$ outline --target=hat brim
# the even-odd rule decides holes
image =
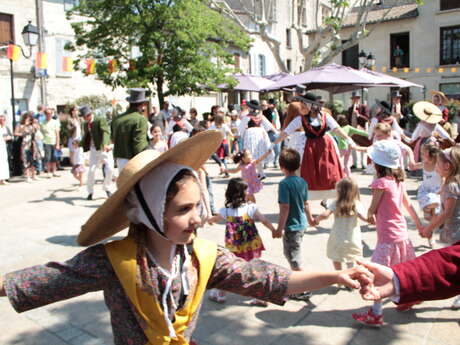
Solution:
[[[259,106],[252,105],[248,103],[249,104],[246,104],[250,109],[255,110],[262,110],[262,108],[259,104]]]
[[[434,90],[431,90],[430,92],[432,96],[436,95],[440,97],[441,97],[442,101],[444,105],[448,103],[449,99],[448,98],[443,92]]]
[[[314,104],[312,105],[322,106],[322,104],[316,101],[311,100],[307,98],[300,96],[295,96],[294,98],[293,96],[293,101],[299,101],[305,103]]]
[[[391,115],[391,109],[386,106],[387,105],[382,104],[382,102],[378,100],[376,100],[378,105],[382,110],[385,113],[389,115]]]
[[[413,112],[416,117],[423,121],[431,124],[435,124],[439,123],[442,119],[442,113],[440,109],[432,103],[424,101],[420,101],[420,102],[415,103],[413,107]],[[430,113],[431,111],[431,115],[426,114],[427,109]]]
[[[399,162],[394,164],[390,164],[387,162],[381,159],[381,158],[376,151],[373,146],[369,146],[371,147],[368,147],[367,153],[369,157],[373,162],[377,164],[388,168],[395,169],[400,167]]]
[[[157,166],[166,161],[172,162],[190,167],[195,170],[199,169],[216,150],[223,140],[223,136],[221,132],[216,130],[208,130],[181,142],[169,150],[161,154],[154,150],[147,150],[140,153],[131,159],[122,170],[119,180],[124,180],[122,175],[130,177],[123,184],[119,185],[117,191],[100,206],[90,217],[82,227],[77,239],[78,244],[84,246],[89,246],[110,237],[128,227],[129,223],[126,213],[125,199],[134,186],[140,179]]]

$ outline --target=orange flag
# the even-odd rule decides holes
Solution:
[[[48,67],[47,62],[47,54],[42,52],[37,52],[36,59],[36,68],[41,69],[45,69]]]
[[[86,74],[94,74],[95,72],[95,70],[96,64],[94,59],[87,59],[86,62]]]
[[[113,73],[117,71],[118,65],[117,60],[113,59],[111,60],[109,60],[108,65],[108,69],[110,73]]]
[[[19,58],[20,51],[20,47],[13,44],[9,44],[7,50],[7,58],[13,61],[17,61]]]
[[[73,72],[73,59],[70,57],[63,57],[63,71],[66,72]]]

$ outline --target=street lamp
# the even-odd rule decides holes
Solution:
[[[30,51],[29,56],[25,56],[23,52],[24,57],[29,58],[30,58],[32,51],[32,47],[36,45],[37,45],[39,36],[39,31],[37,27],[31,24],[30,20],[27,25],[23,28],[22,34],[25,45],[29,47]]]
[[[31,24],[30,20],[27,25],[23,28],[22,33],[23,38],[24,42],[29,48],[29,53],[30,54],[26,55],[21,45],[17,45],[20,49],[23,56],[27,59],[31,58],[32,52],[32,47],[36,45],[38,41],[39,35],[39,31],[37,27]],[[16,117],[15,105],[14,82],[13,60],[10,58],[10,69],[11,89],[12,117],[13,131],[16,126]]]

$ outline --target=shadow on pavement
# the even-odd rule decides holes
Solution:
[[[46,239],[46,241],[55,244],[66,246],[81,247],[76,241],[77,236],[75,235],[56,235],[58,236],[53,236]],[[120,240],[124,238],[123,236],[115,236],[100,243],[103,243],[115,240]]]
[[[110,322],[109,313],[102,299],[97,301],[77,301],[60,305],[55,305],[44,307],[29,311],[24,314],[27,318],[42,328],[38,331],[25,331],[18,334],[9,344],[34,345],[45,345],[84,344],[113,345],[113,339]]]

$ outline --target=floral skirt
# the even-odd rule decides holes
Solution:
[[[260,258],[263,250],[265,250],[262,240],[258,232],[254,222],[247,214],[241,217],[227,217],[225,240],[225,247],[239,257],[249,261],[255,258]]]
[[[371,261],[377,263],[387,266],[398,264],[416,258],[415,251],[409,238],[405,240],[393,243],[377,243],[376,247],[372,256]]]

